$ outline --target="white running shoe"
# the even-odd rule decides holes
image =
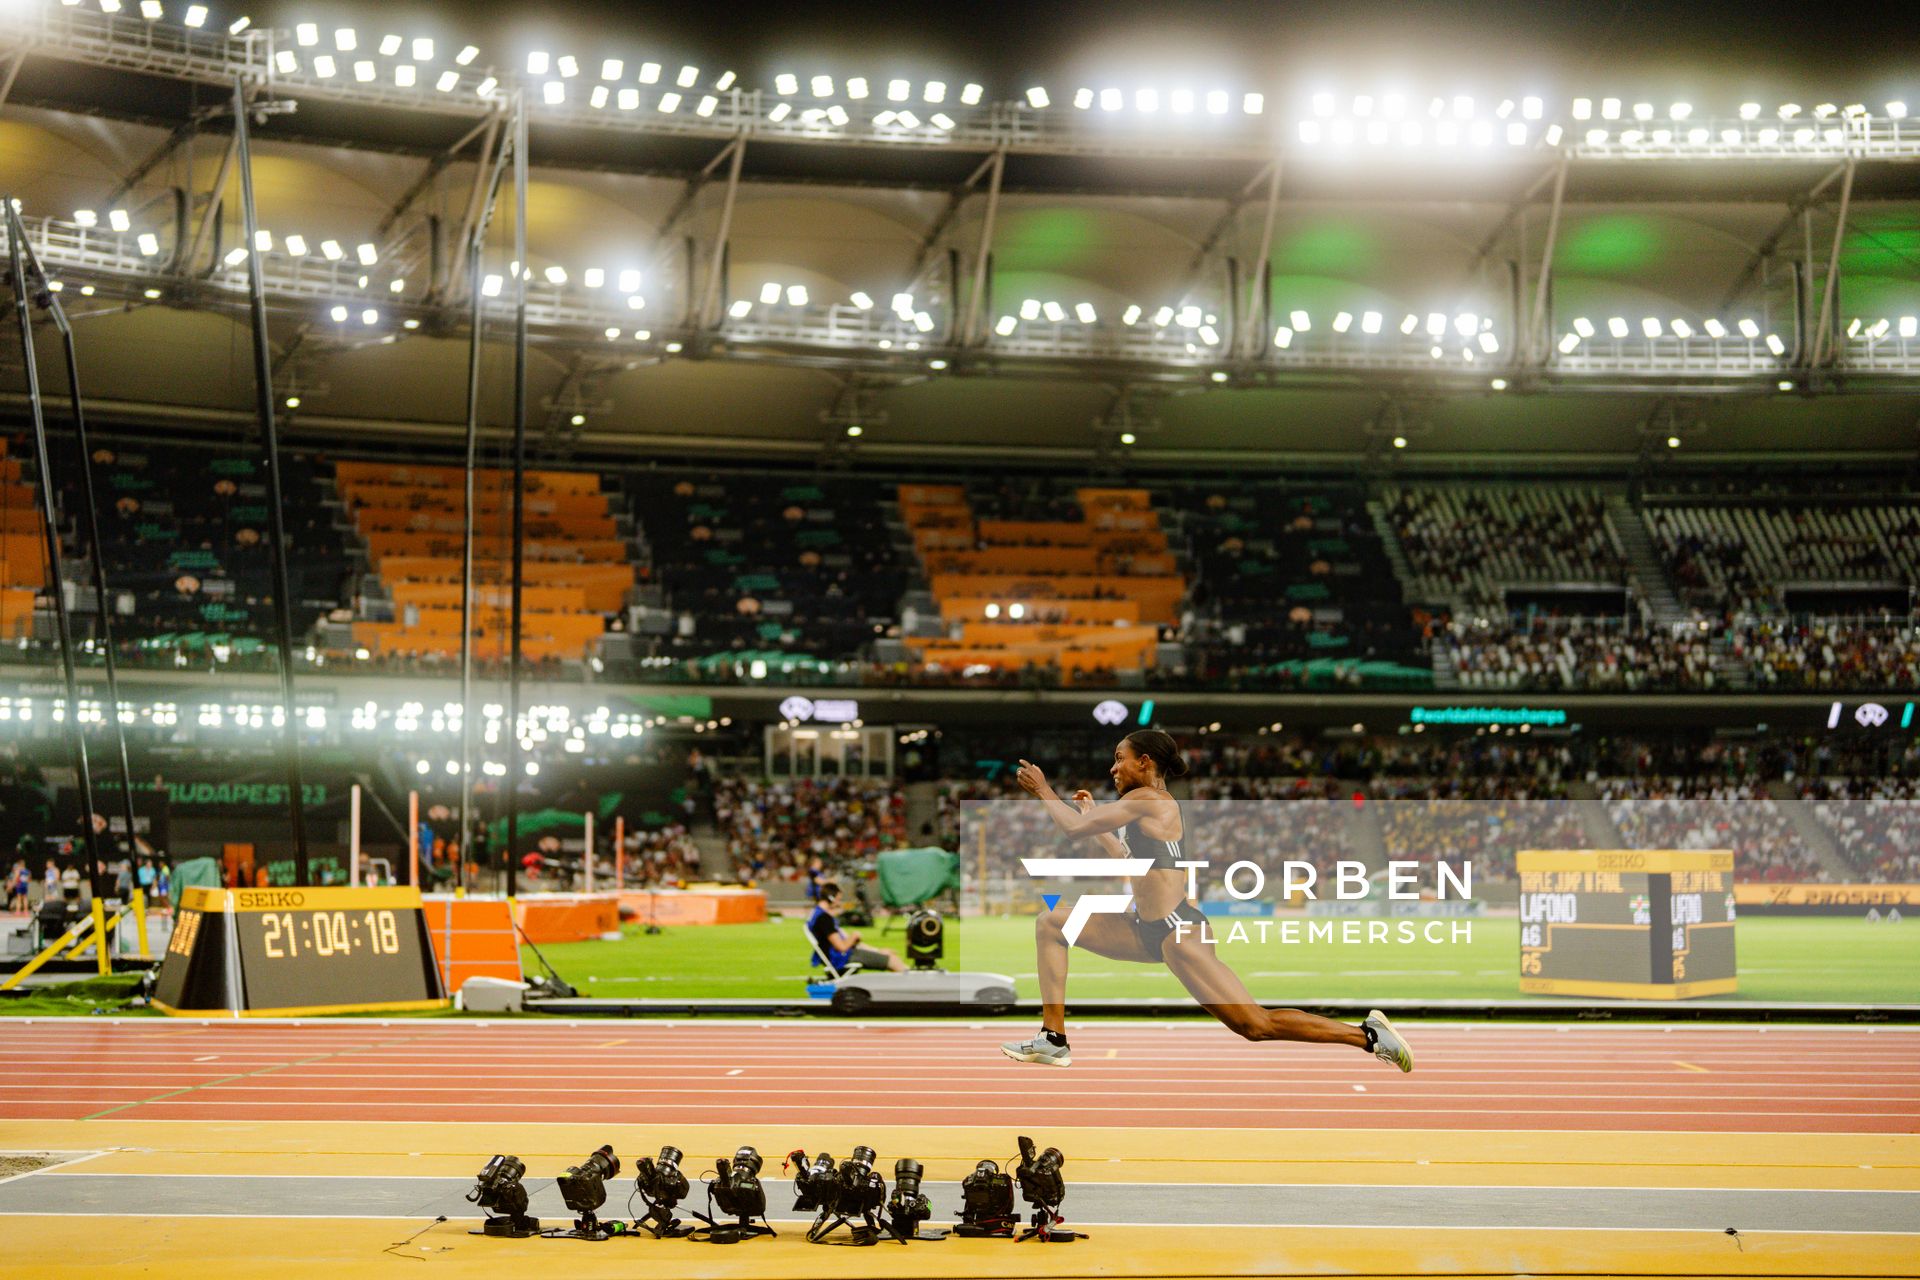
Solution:
[[[1026,1042],[1006,1042],[1001,1045],[1003,1053],[1012,1060],[1062,1067],[1070,1066],[1072,1060],[1068,1045],[1056,1045],[1037,1033],[1034,1038]]]
[[[1409,1044],[1393,1027],[1384,1014],[1378,1010],[1372,1010],[1365,1019],[1362,1025],[1373,1033],[1373,1054],[1381,1060],[1397,1067],[1403,1072],[1412,1072],[1414,1064],[1414,1058]]]

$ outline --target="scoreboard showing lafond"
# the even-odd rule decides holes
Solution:
[[[1732,993],[1736,988],[1734,930],[1733,853],[1726,850],[1678,851],[1529,851],[1518,852],[1516,863],[1520,879],[1520,989],[1523,993],[1649,999],[1676,999]]]
[[[286,1015],[438,1008],[447,1004],[417,888],[304,888],[230,889],[189,888],[183,893],[154,993],[154,1006],[170,1014]]]

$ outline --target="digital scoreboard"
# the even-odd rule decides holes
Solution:
[[[278,1016],[439,1008],[448,1004],[431,945],[419,891],[412,887],[211,889],[195,887],[183,891],[154,992],[154,1007],[174,1015]]]
[[[1651,851],[1631,850],[1566,851],[1527,850],[1517,853],[1516,865],[1520,880],[1520,989],[1523,993],[1643,999],[1678,999],[1732,993],[1736,988],[1733,852],[1726,850]]]

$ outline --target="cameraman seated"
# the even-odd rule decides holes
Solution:
[[[825,880],[819,887],[817,904],[808,918],[807,927],[816,942],[818,953],[827,957],[827,965],[832,977],[844,976],[850,963],[857,963],[865,971],[905,972],[907,967],[904,961],[892,951],[860,946],[860,934],[841,930],[834,914],[840,904],[841,890],[837,883]]]

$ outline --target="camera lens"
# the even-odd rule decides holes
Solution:
[[[677,1167],[683,1155],[682,1150],[669,1145],[661,1148],[658,1159],[661,1165]]]
[[[863,1145],[857,1145],[850,1155],[848,1163],[855,1165],[864,1170],[870,1170],[877,1153],[873,1148]]]
[[[910,1197],[919,1194],[923,1173],[923,1167],[920,1162],[909,1158],[903,1158],[896,1161],[895,1172],[896,1191],[899,1195]]]
[[[592,1168],[604,1179],[610,1179],[618,1176],[621,1165],[610,1144],[604,1145],[593,1153],[583,1164]]]
[[[762,1158],[754,1147],[742,1146],[736,1150],[733,1163],[736,1169],[740,1171],[741,1176],[757,1175],[763,1166]]]

